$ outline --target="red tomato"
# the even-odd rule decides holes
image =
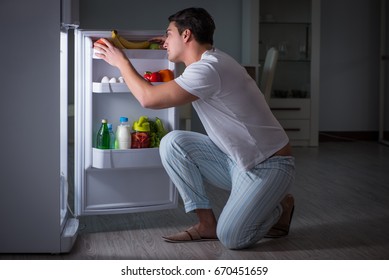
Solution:
[[[146,71],[144,74],[144,78],[150,82],[162,82],[162,77],[160,73],[158,72],[154,72]]]

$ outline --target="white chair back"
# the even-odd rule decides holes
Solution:
[[[273,47],[267,51],[263,68],[262,73],[260,84],[260,89],[261,91],[264,95],[266,101],[268,104],[270,100],[272,87],[276,68],[278,57],[278,51]]]

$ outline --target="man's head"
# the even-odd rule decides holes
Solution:
[[[176,13],[172,15],[168,18],[169,22],[173,22],[177,28],[180,35],[186,30],[190,30],[194,37],[196,41],[200,44],[208,44],[213,45],[213,36],[215,28],[215,24],[212,17],[205,9],[201,8],[187,8]]]

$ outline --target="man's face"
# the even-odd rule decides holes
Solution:
[[[169,26],[167,27],[166,34],[166,39],[163,47],[167,49],[168,57],[169,60],[176,63],[178,62],[182,62],[181,57],[181,55],[184,49],[184,41],[183,37],[179,34],[178,30],[174,23],[175,22],[170,22]]]

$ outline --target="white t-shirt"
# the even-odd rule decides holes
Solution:
[[[265,160],[286,145],[289,140],[285,132],[272,113],[256,83],[248,74],[246,70],[231,57],[218,49],[212,49],[203,54],[200,61],[190,64],[180,76],[175,79],[178,85],[190,93],[200,98],[192,103],[210,139],[243,169],[248,170]]]

